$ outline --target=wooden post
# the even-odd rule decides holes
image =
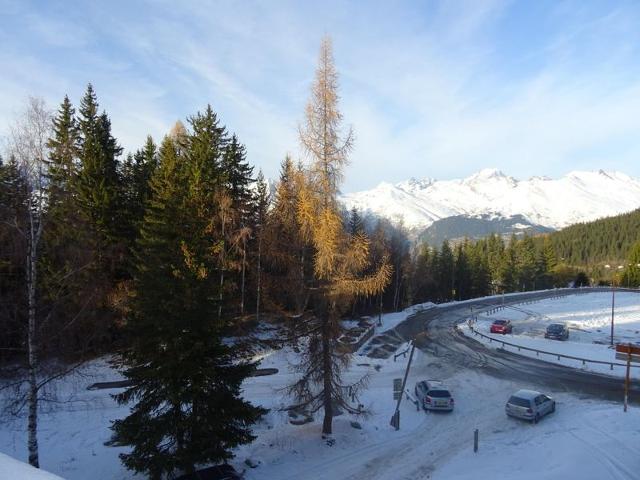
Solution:
[[[631,352],[631,344],[629,344],[627,355],[626,375],[625,379],[624,402],[624,412],[627,412],[628,402],[628,397],[630,378],[630,374]]]
[[[478,449],[478,436],[479,432],[478,429],[475,429],[474,432],[474,453],[477,453]]]

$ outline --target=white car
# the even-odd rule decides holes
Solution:
[[[415,390],[414,390],[416,398],[424,410],[429,410],[452,411],[454,408],[454,400],[448,388],[439,381],[431,380],[424,380],[416,383]]]
[[[509,416],[531,421],[536,424],[544,415],[555,412],[556,406],[556,402],[551,397],[536,391],[523,389],[516,392],[510,397],[505,406],[505,413]]]

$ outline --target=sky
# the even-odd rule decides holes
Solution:
[[[465,177],[483,168],[497,168],[519,179],[537,175],[560,176],[574,170],[606,169],[640,176],[640,15],[639,1],[510,1],[506,0],[394,1],[193,1],[58,1],[0,0],[0,136],[4,136],[29,95],[43,97],[52,109],[57,108],[66,93],[77,106],[88,82],[93,83],[101,107],[112,117],[113,133],[127,152],[139,148],[150,133],[157,142],[175,124],[211,104],[224,125],[246,145],[249,161],[271,178],[277,178],[280,164],[286,153],[305,161],[297,136],[315,69],[322,36],[332,37],[345,127],[353,126],[355,142],[342,189],[345,193],[371,188],[383,181],[396,182],[412,177],[446,179]]]

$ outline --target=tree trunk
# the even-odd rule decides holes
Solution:
[[[257,281],[257,285],[256,306],[256,320],[259,321],[260,315],[261,288],[261,257],[262,235],[262,230],[258,240],[258,248],[257,271],[258,276]]]
[[[323,360],[323,379],[324,393],[323,397],[324,407],[324,414],[322,434],[324,435],[328,435],[332,434],[332,420],[333,416],[332,401],[333,397],[332,386],[332,378],[333,374],[331,356],[331,346],[329,318],[326,318],[323,322],[322,334]]]
[[[243,239],[243,253],[242,264],[241,287],[241,292],[240,311],[240,315],[243,316],[244,314],[245,290],[245,282],[246,260],[246,239]]]
[[[226,256],[225,247],[226,249],[225,228],[225,216],[223,213],[222,220],[222,224],[221,229],[223,245],[222,244],[221,259],[220,273],[219,288],[219,296],[218,317],[219,322],[222,316],[223,288],[224,282],[224,273]]]
[[[305,295],[306,297],[305,286],[304,270],[305,256],[304,246],[301,251],[299,269],[298,273],[299,277],[299,282],[297,286],[297,293],[295,301],[296,307],[296,314],[301,314],[305,308],[306,302]]]
[[[394,292],[393,305],[394,311],[398,311],[399,296],[400,284],[400,268],[396,266],[396,273]]]
[[[29,231],[27,263],[28,320],[28,337],[27,337],[29,381],[28,404],[28,448],[29,456],[28,460],[30,465],[39,468],[39,459],[37,433],[38,411],[37,361],[38,361],[36,338],[36,314],[37,246],[39,234],[34,223],[33,212],[30,212],[30,227]]]

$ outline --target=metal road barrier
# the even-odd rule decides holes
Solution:
[[[518,351],[524,350],[536,352],[538,357],[542,354],[557,357],[558,360],[565,358],[573,360],[581,361],[584,366],[587,363],[610,365],[610,371],[615,366],[625,367],[626,369],[627,364],[598,360],[589,359],[551,352],[536,349],[515,344],[502,340],[497,339],[488,335],[479,332],[472,326],[468,326],[474,335],[489,339],[490,343],[496,342],[501,344],[502,348],[503,348],[507,345],[518,349]],[[632,364],[631,367],[640,367],[640,364]]]

